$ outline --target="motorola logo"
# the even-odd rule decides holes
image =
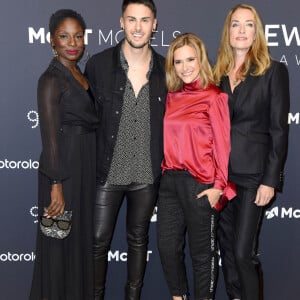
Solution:
[[[278,217],[279,213],[279,211],[278,207],[275,207],[273,208],[265,213],[267,219],[271,219],[275,217]]]
[[[31,262],[35,260],[35,256],[34,252],[28,253],[14,253],[8,252],[6,253],[0,253],[0,262]]]
[[[0,169],[38,169],[39,166],[39,162],[31,159],[23,161],[17,161],[5,159],[4,160],[0,160]]]

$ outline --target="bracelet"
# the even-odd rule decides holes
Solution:
[[[58,184],[62,182],[59,180],[53,179],[55,180],[51,180],[51,185]]]

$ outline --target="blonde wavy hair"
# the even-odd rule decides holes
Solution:
[[[184,46],[189,46],[193,48],[196,53],[196,57],[200,66],[200,84],[199,88],[206,88],[209,84],[214,82],[213,77],[212,69],[210,64],[208,60],[207,52],[204,44],[195,34],[191,33],[185,33],[177,36],[171,43],[168,49],[165,66],[166,76],[166,80],[167,88],[169,92],[173,92],[181,90],[183,83],[181,79],[177,75],[175,70],[174,61],[174,52],[178,49]]]
[[[254,76],[259,76],[265,73],[271,64],[271,59],[268,48],[266,39],[264,34],[264,30],[262,21],[258,13],[254,7],[250,5],[246,4],[238,4],[230,10],[226,18],[218,52],[216,63],[213,70],[214,77],[216,85],[220,84],[221,77],[225,75],[229,75],[230,71],[234,68],[234,57],[232,48],[230,44],[230,31],[232,16],[238,9],[248,9],[253,13],[254,17],[254,21],[256,33],[256,37],[245,58],[244,62],[239,69],[237,78],[243,80],[246,76],[250,68],[253,64],[254,69],[251,75]]]

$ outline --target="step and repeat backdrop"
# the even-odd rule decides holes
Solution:
[[[122,0],[84,0],[53,0],[49,1],[29,0],[25,1],[13,0],[1,0],[0,16],[1,40],[0,52],[2,73],[0,84],[0,244],[0,300],[24,300],[28,298],[35,255],[35,239],[37,227],[37,179],[38,159],[41,148],[36,100],[36,90],[38,77],[44,71],[52,57],[51,49],[49,43],[48,22],[50,14],[61,8],[73,8],[82,14],[88,24],[86,47],[90,55],[116,44],[123,36],[119,24]],[[300,181],[299,176],[300,162],[299,157],[300,151],[300,83],[300,24],[299,17],[300,5],[298,0],[274,1],[257,0],[248,2],[256,7],[265,22],[265,32],[272,57],[286,64],[290,74],[291,109],[286,121],[290,124],[289,152],[286,165],[284,190],[266,211],[261,232],[259,252],[263,266],[264,288],[265,300],[292,300],[299,299],[300,289],[299,281],[300,265],[299,259],[300,247]],[[225,17],[230,8],[237,4],[237,1],[201,0],[156,0],[158,12],[158,28],[151,43],[159,53],[165,55],[169,44],[177,34],[185,32],[194,32],[205,42],[211,62],[214,62]],[[120,213],[109,259],[107,299],[114,300],[122,299],[126,276],[125,204]],[[142,300],[152,299],[163,300],[170,298],[162,273],[156,245],[156,215],[154,212],[151,223],[148,262]],[[226,300],[221,269],[216,300]],[[83,59],[79,66],[83,69],[85,63]]]

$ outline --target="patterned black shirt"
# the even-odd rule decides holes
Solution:
[[[142,87],[136,98],[130,79],[127,78],[123,100],[122,112],[119,129],[115,146],[111,165],[107,180],[107,183],[118,185],[127,185],[134,182],[137,183],[142,183],[151,184],[154,182],[152,171],[150,149],[150,113],[149,90],[149,81]],[[123,69],[127,75],[129,67],[125,57],[121,49],[120,56],[121,64]],[[152,56],[147,77],[148,81],[153,65],[153,58]]]

